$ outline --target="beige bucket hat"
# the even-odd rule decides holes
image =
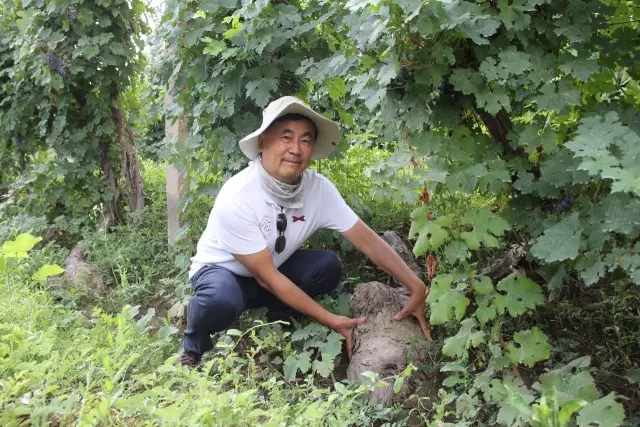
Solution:
[[[338,143],[340,136],[340,129],[338,124],[316,112],[298,98],[291,96],[285,96],[271,102],[263,111],[262,126],[240,140],[239,145],[242,152],[251,160],[255,160],[259,153],[258,140],[258,136],[264,132],[275,119],[289,113],[297,113],[306,116],[314,122],[318,131],[318,136],[315,142],[311,160],[316,160],[327,156],[334,150]]]

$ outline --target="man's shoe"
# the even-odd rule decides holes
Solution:
[[[181,366],[185,366],[191,368],[197,367],[201,360],[201,355],[191,352],[184,351],[183,345],[181,345],[179,353],[181,358],[177,361]]]

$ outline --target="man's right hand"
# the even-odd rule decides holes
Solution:
[[[350,361],[352,354],[352,334],[355,327],[362,324],[366,321],[366,317],[355,318],[351,318],[343,316],[336,316],[332,321],[330,327],[335,331],[340,334],[345,338],[347,346],[347,352]]]

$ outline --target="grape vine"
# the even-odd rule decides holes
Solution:
[[[131,203],[131,194],[140,191],[131,175],[137,170],[128,123],[122,111],[122,94],[130,88],[133,76],[143,63],[138,50],[142,47],[140,37],[146,29],[141,17],[146,7],[139,1],[127,2],[120,0],[97,2],[92,0],[54,2],[46,0],[42,2],[5,2],[0,12],[0,156],[0,167],[3,171],[0,180],[0,213],[5,217],[27,212],[35,216],[44,216],[50,224],[64,215],[79,220],[86,225],[100,221],[107,225],[121,219],[125,205],[132,211],[142,207]],[[94,210],[101,212],[102,220],[95,218]],[[128,201],[120,195],[125,192],[130,196]],[[124,187],[120,180],[121,174],[124,178]]]

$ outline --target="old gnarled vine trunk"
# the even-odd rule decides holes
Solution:
[[[357,285],[350,301],[351,317],[367,317],[367,322],[354,329],[353,340],[353,354],[347,370],[347,379],[352,380],[364,381],[363,373],[368,371],[380,374],[382,380],[400,374],[410,362],[418,362],[426,356],[426,340],[417,319],[410,316],[400,321],[394,320],[394,316],[402,309],[409,297],[409,291],[393,278],[391,286],[375,281]],[[382,388],[378,388],[371,393],[370,398],[374,403],[389,405],[396,400],[403,400],[410,391],[409,381],[405,381],[399,393],[394,397],[393,386],[395,380],[387,381],[388,385]],[[396,233],[387,231],[383,237],[418,276],[422,278],[422,273],[411,252]]]

